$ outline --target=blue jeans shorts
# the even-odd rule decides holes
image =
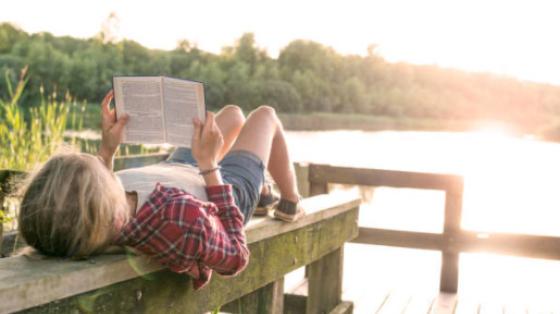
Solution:
[[[232,185],[234,199],[237,205],[244,216],[244,223],[247,224],[254,211],[259,199],[261,189],[264,183],[264,175],[265,169],[263,161],[254,154],[248,151],[235,151],[227,153],[219,164],[221,167],[221,172],[224,183]],[[196,166],[196,162],[193,156],[190,148],[178,147],[170,156],[167,161],[184,163]]]

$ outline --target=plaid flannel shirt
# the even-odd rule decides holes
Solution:
[[[152,257],[160,263],[175,272],[188,274],[194,279],[193,284],[195,289],[199,289],[210,281],[212,269],[222,275],[235,275],[245,268],[249,259],[249,252],[247,247],[242,214],[234,202],[231,185],[210,186],[206,188],[209,202],[200,201],[190,194],[181,189],[164,187],[158,183],[146,202],[138,209],[137,213],[123,228],[117,241],[120,245],[126,245]]]

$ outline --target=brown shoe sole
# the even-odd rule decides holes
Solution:
[[[274,213],[274,217],[277,219],[287,222],[293,222],[305,215],[305,212],[302,210],[298,210],[295,215],[290,215],[277,210],[275,210]]]
[[[271,207],[256,207],[253,214],[255,216],[264,216],[268,215],[268,213]]]
[[[278,198],[276,201],[265,206],[257,206],[254,211],[253,214],[255,216],[267,216],[270,210],[271,210],[278,204],[279,200]]]

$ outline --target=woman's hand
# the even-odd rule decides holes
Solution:
[[[207,111],[206,120],[204,124],[197,118],[193,118],[194,130],[194,134],[192,140],[192,152],[193,156],[197,162],[198,166],[201,171],[212,169],[217,167],[219,161],[218,159],[224,144],[222,134],[215,122],[215,118],[213,113]]]
[[[115,109],[110,109],[110,103],[113,98],[113,90],[110,90],[106,95],[101,103],[102,111],[102,139],[98,155],[103,158],[108,166],[112,164],[112,160],[115,153],[123,139],[123,133],[124,127],[128,120],[128,115],[124,115],[117,120]]]

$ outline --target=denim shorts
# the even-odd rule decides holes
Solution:
[[[259,199],[261,189],[264,182],[264,175],[265,169],[263,161],[254,154],[248,151],[239,150],[241,151],[233,151],[228,153],[219,164],[221,167],[221,172],[224,183],[232,185],[234,199],[237,205],[244,216],[244,222],[246,225],[253,213]],[[190,148],[178,147],[170,156],[167,161],[170,162],[177,162],[189,164],[196,166],[196,162],[193,156]]]

